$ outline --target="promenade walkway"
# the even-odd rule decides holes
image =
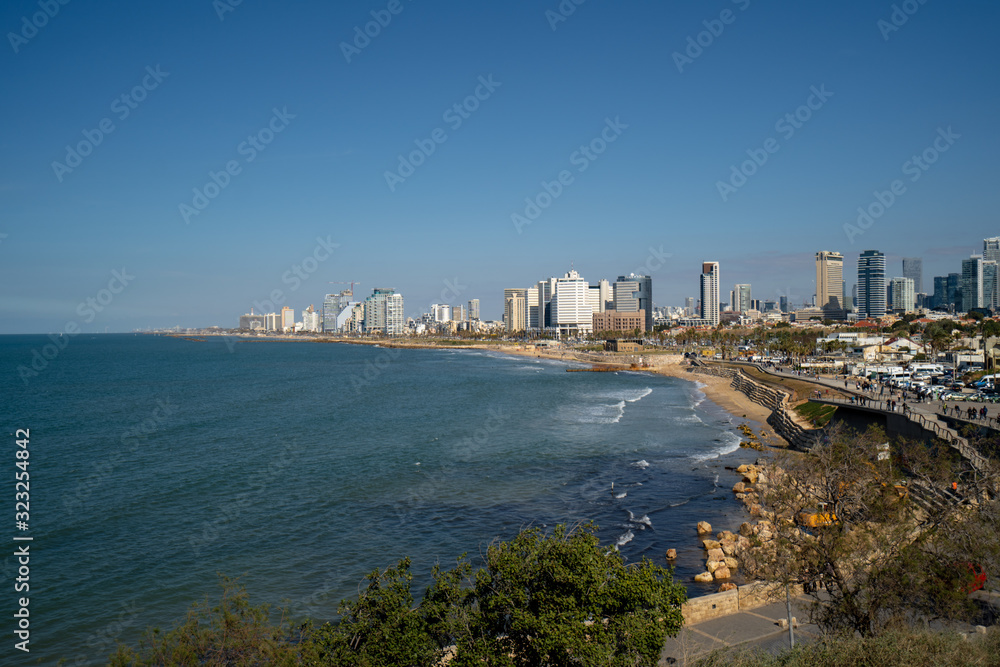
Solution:
[[[777,653],[789,647],[789,629],[778,626],[778,620],[787,618],[786,606],[784,601],[769,604],[753,609],[685,626],[677,636],[667,640],[658,665],[681,667],[693,665],[696,660],[714,650],[742,646],[755,646],[770,653]],[[818,627],[807,623],[809,599],[803,595],[791,598],[792,615],[800,624],[793,629],[796,645],[815,641],[821,634]]]

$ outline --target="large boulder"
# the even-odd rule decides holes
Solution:
[[[715,540],[711,539],[702,540],[703,547],[707,550],[716,549],[721,547],[721,543]]]
[[[740,527],[739,534],[744,537],[750,537],[753,533],[753,525],[748,522],[743,522]]]
[[[706,570],[711,573],[713,573],[717,570],[725,567],[724,561],[708,561],[706,564]]]
[[[725,556],[734,556],[739,552],[738,543],[735,541],[731,542],[727,542],[722,545],[722,550]]]
[[[722,561],[725,557],[724,551],[720,548],[709,549],[707,556],[707,561]]]
[[[742,494],[746,492],[746,483],[741,481],[736,483],[732,488],[733,493]]]
[[[736,584],[729,582],[725,582],[720,585],[718,592],[724,592],[737,589]]]
[[[723,559],[725,564],[730,570],[734,570],[738,569],[738,561],[735,557],[727,556]]]
[[[755,470],[750,470],[743,474],[743,482],[750,484],[756,484],[758,480],[758,472]]]
[[[720,542],[724,542],[728,540],[734,540],[736,536],[732,531],[727,530],[719,533],[717,537]]]
[[[705,583],[711,583],[714,579],[713,574],[709,572],[703,572],[703,573],[696,574],[694,578],[696,582]]]
[[[742,474],[747,472],[752,469],[752,466],[751,466],[747,464],[741,464],[741,465],[737,467],[736,471]]]
[[[676,549],[671,549],[666,550],[666,558],[669,560],[675,560],[677,556],[677,554]]]
[[[711,524],[705,521],[701,521],[697,523],[697,531],[699,535],[709,534],[713,533]]]
[[[730,569],[724,566],[714,570],[713,575],[716,581],[722,580],[726,580],[731,578],[731,574]]]

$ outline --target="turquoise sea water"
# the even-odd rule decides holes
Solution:
[[[666,548],[679,549],[676,576],[695,594],[714,590],[690,582],[704,564],[694,525],[705,518],[718,530],[737,527],[745,517],[729,490],[737,477],[725,467],[753,460],[754,452],[738,449],[737,420],[707,401],[693,382],[640,373],[566,373],[567,363],[470,350],[402,350],[335,344],[208,340],[200,342],[158,336],[78,335],[26,385],[15,371],[49,340],[44,336],[0,336],[0,368],[7,372],[2,409],[6,474],[8,528],[0,531],[0,540],[22,534],[14,528],[14,429],[31,430],[31,658],[48,664],[63,656],[71,664],[99,664],[113,648],[113,640],[133,641],[146,625],[171,626],[193,602],[217,591],[216,573],[241,575],[254,601],[289,604],[294,615],[332,619],[339,599],[355,595],[366,572],[412,557],[420,591],[434,562],[449,563],[464,552],[475,558],[494,538],[510,538],[523,526],[596,521],[603,542],[617,545],[630,561],[646,556],[662,563]],[[15,609],[13,556],[1,562],[6,619]]]

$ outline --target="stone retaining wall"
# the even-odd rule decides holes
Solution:
[[[783,598],[784,588],[778,589],[760,582],[755,582],[740,586],[733,590],[692,598],[683,604],[681,608],[685,624],[689,625],[757,608]],[[801,586],[792,586],[789,593],[794,597],[802,595],[803,591]]]
[[[736,369],[711,366],[694,366],[691,372],[731,379],[731,387],[747,396],[755,403],[772,411],[766,422],[795,449],[806,450],[812,447],[815,441],[817,432],[803,427],[794,420],[788,409],[788,394],[783,391],[760,383]]]

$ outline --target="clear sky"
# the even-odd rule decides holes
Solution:
[[[814,292],[814,252],[827,249],[845,253],[845,276],[854,283],[856,255],[872,247],[888,254],[888,276],[901,275],[901,256],[923,256],[925,290],[982,245],[983,237],[999,235],[1000,4],[989,0],[864,1],[766,3],[761,0],[612,2],[608,0],[503,2],[410,0],[361,2],[194,0],[157,3],[9,0],[0,5],[0,64],[5,102],[0,108],[0,333],[52,332],[75,320],[85,331],[126,331],[144,327],[236,325],[238,316],[276,291],[297,313],[353,279],[362,297],[375,287],[394,287],[405,296],[407,316],[426,311],[430,303],[481,300],[483,318],[500,318],[503,288],[525,286],[575,267],[591,283],[644,267],[653,277],[655,304],[678,305],[697,292],[701,260],[720,261],[723,291],[749,281],[755,298],[805,300]],[[879,199],[891,203],[865,227],[844,228]],[[934,164],[907,162],[927,151]],[[526,198],[546,207],[531,211]]]

